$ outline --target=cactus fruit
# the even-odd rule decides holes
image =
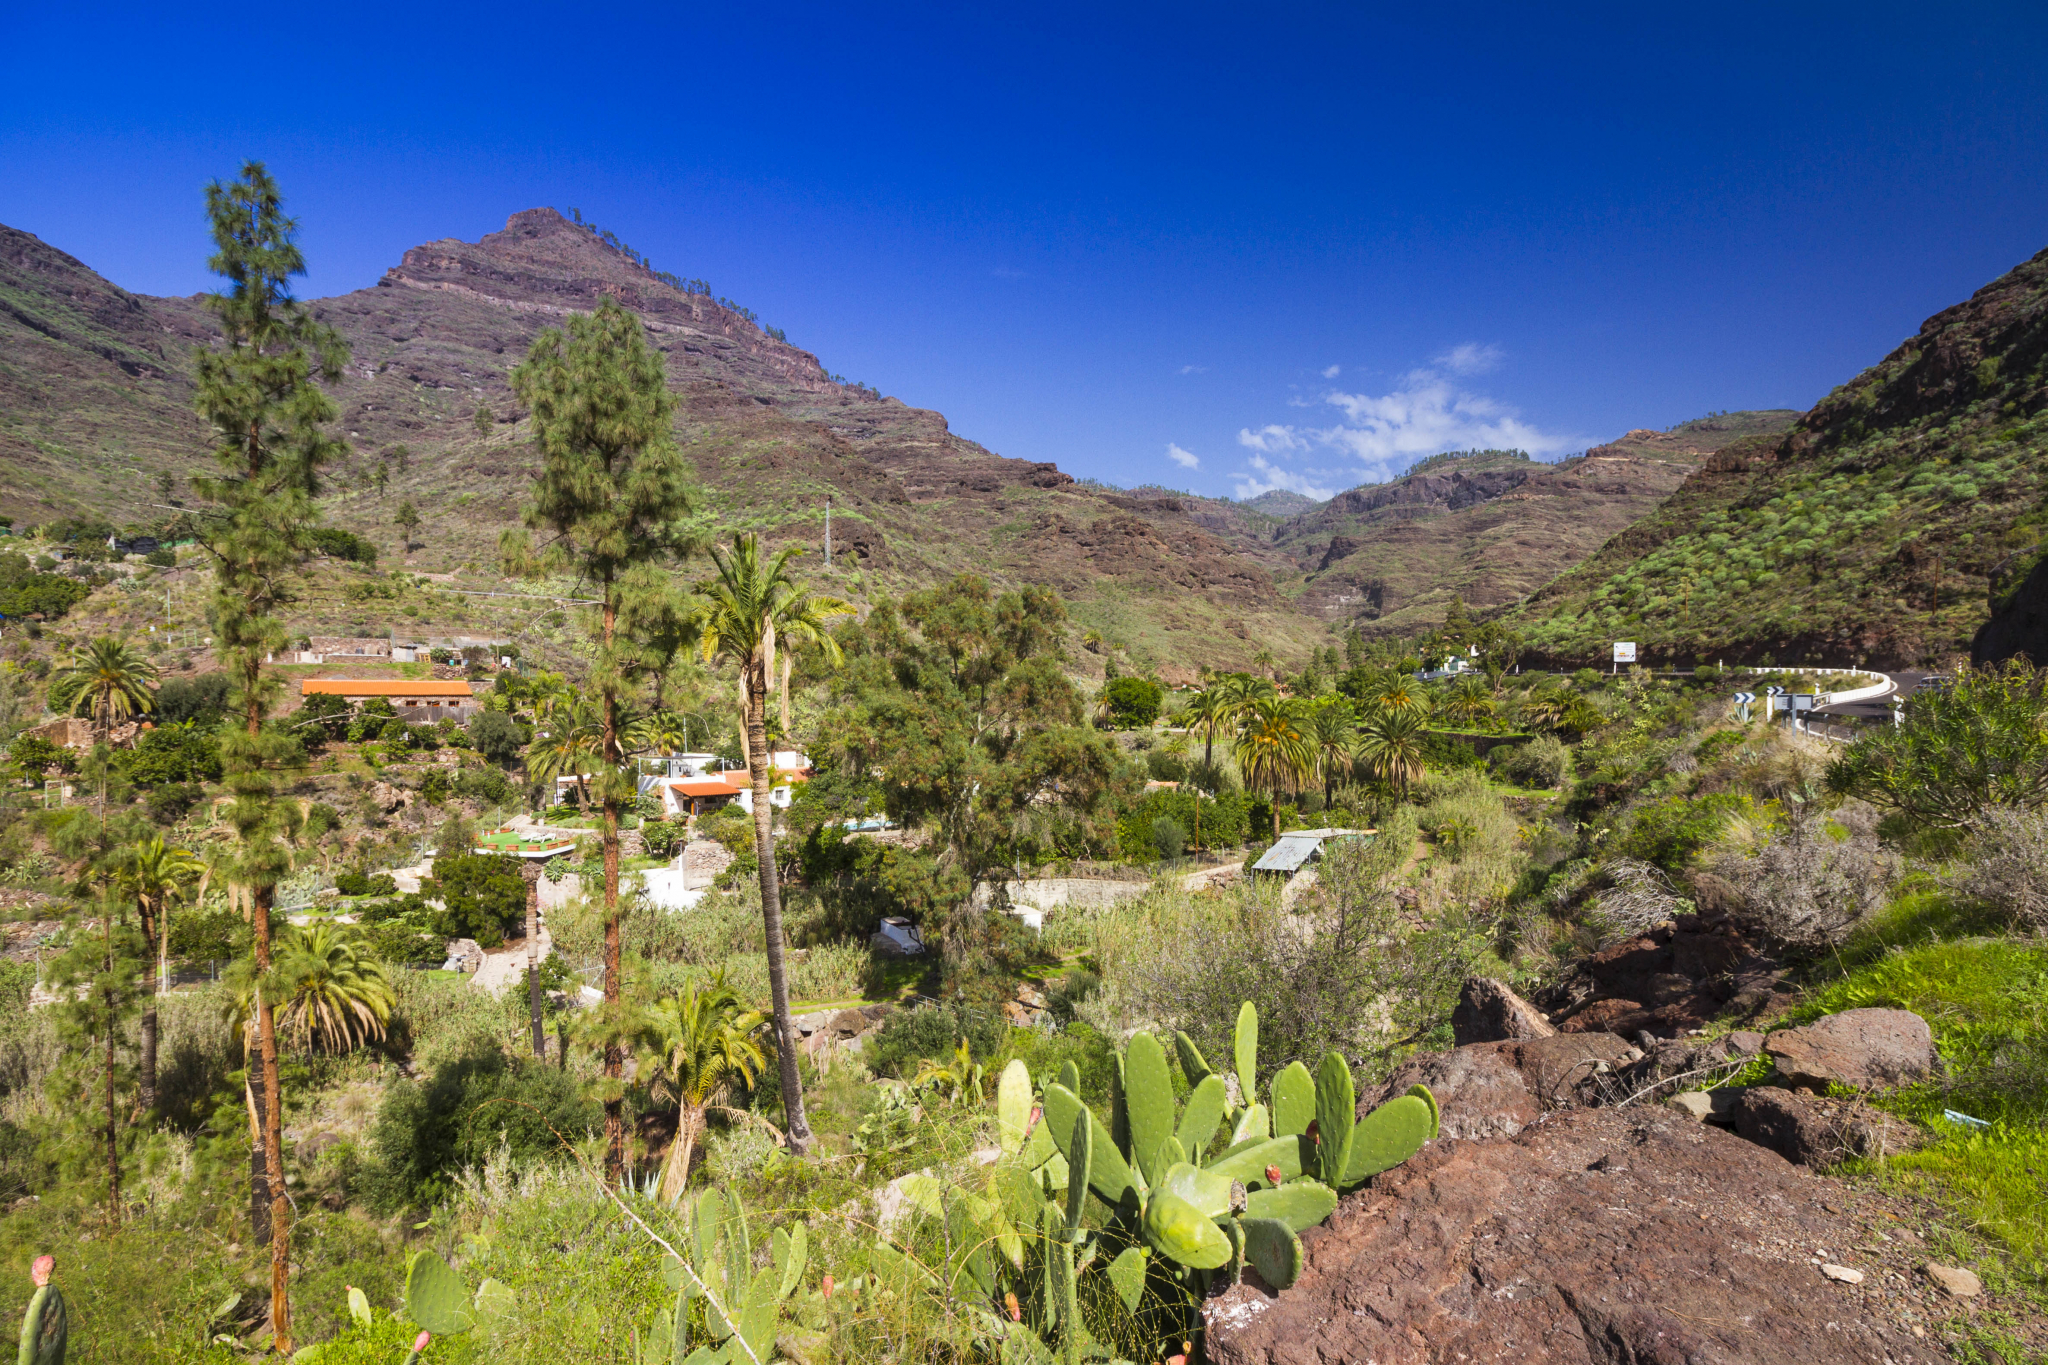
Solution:
[[[1356,1096],[1349,1066],[1341,1054],[1333,1051],[1327,1054],[1318,1070],[1315,1087],[1319,1165],[1323,1182],[1333,1187],[1343,1183],[1353,1142]]]
[[[405,1360],[404,1365],[416,1365],[432,1339],[432,1334],[423,1329],[417,1336],[409,1353]]]
[[[475,1316],[469,1306],[469,1291],[459,1276],[435,1254],[423,1251],[415,1254],[408,1269],[405,1286],[405,1308],[407,1317],[431,1334],[446,1335],[464,1332],[475,1324]]]
[[[1249,1187],[1269,1186],[1301,1178],[1305,1171],[1313,1169],[1314,1146],[1305,1137],[1281,1137],[1248,1145],[1234,1152],[1225,1154],[1209,1165],[1209,1171],[1243,1182]],[[1281,1176],[1277,1181],[1270,1178],[1269,1169],[1277,1169]]]
[[[22,1327],[17,1365],[63,1365],[68,1347],[68,1312],[62,1293],[50,1280],[54,1271],[55,1257],[47,1254],[35,1258],[30,1272],[35,1291],[27,1307]]]

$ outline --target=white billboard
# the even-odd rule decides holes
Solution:
[[[1613,662],[1618,663],[1635,663],[1637,659],[1637,646],[1635,642],[1618,642],[1613,643]]]

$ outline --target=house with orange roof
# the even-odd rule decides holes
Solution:
[[[302,698],[325,694],[340,696],[352,706],[359,706],[374,699],[384,699],[408,722],[434,721],[448,716],[465,722],[480,709],[481,703],[471,683],[465,680],[414,680],[382,678],[378,679],[306,679],[301,683]]]

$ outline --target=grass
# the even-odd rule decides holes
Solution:
[[[1922,877],[1874,924],[1852,941],[1788,1019],[1795,1023],[1856,1007],[1909,1009],[1928,1020],[1947,1072],[1942,1078],[1880,1099],[1880,1106],[1919,1122],[1934,1138],[1919,1150],[1852,1168],[1949,1205],[1968,1229],[2000,1245],[2013,1258],[2012,1274],[2048,1288],[2048,944],[1999,936],[1970,909]],[[1950,1108],[1991,1122],[1989,1130],[1970,1129],[1942,1117]]]

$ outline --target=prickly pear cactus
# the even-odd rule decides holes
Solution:
[[[32,1268],[32,1278],[36,1288],[25,1313],[19,1346],[18,1365],[63,1365],[68,1348],[68,1316],[65,1301],[59,1289],[49,1281],[54,1269],[54,1257],[46,1255],[36,1258]]]

